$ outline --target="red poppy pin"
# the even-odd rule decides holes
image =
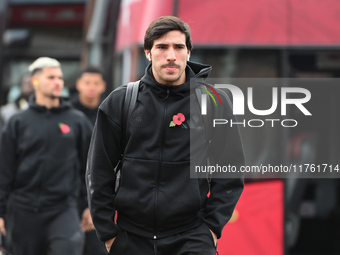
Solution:
[[[175,127],[177,125],[182,125],[186,130],[187,128],[184,124],[183,122],[185,121],[185,117],[182,113],[178,113],[178,114],[173,116],[173,120],[170,123],[169,127]]]
[[[59,127],[62,133],[64,134],[68,134],[70,131],[70,127],[67,125],[63,123],[59,123]]]

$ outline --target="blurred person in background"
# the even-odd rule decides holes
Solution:
[[[23,74],[20,80],[20,95],[14,102],[6,104],[0,108],[0,131],[4,125],[14,114],[20,112],[18,111],[24,110],[28,108],[28,104],[29,96],[33,94],[34,92],[33,85],[32,87],[31,81],[31,77],[29,72]]]
[[[64,83],[62,70],[58,61],[47,57],[42,57],[33,62],[29,68],[31,75],[31,81],[34,87],[35,96],[31,98],[28,109],[13,116],[2,131],[2,141],[0,145],[0,232],[6,237],[5,241],[14,255],[67,255],[81,255],[83,251],[84,239],[84,234],[81,228],[77,205],[77,199],[86,199],[84,178],[87,152],[91,134],[91,124],[83,114],[77,110],[72,108],[70,103],[61,98]]]
[[[97,112],[98,107],[101,101],[101,95],[105,92],[106,84],[104,80],[103,75],[100,69],[95,67],[87,67],[81,71],[76,83],[76,87],[78,94],[71,101],[74,107],[84,113],[91,122],[93,126],[95,123]],[[82,222],[83,229],[85,232],[85,242],[84,255],[106,255],[107,253],[105,246],[97,237],[94,227],[92,222],[90,212],[87,207],[87,200],[85,204],[79,206],[81,211],[84,215],[83,220],[91,220],[91,221],[87,222]]]
[[[74,97],[71,101],[74,107],[75,108],[81,111],[86,115],[94,126],[97,114],[98,107],[101,102],[101,95],[105,92],[106,86],[102,72],[99,68],[93,67],[87,67],[81,71],[76,83],[76,88],[78,92],[78,95]]]

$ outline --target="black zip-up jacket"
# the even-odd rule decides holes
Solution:
[[[80,194],[84,195],[85,183],[84,179],[87,153],[91,135],[91,124],[81,112],[72,108],[70,103],[62,99],[59,107],[48,109],[43,106],[37,105],[32,98],[28,109],[13,116],[3,130],[0,148],[0,217],[4,217],[6,212],[6,205],[9,198],[15,206],[27,210],[37,211],[51,208],[62,209],[70,203],[75,203]]]
[[[213,179],[211,183],[209,200],[207,196],[209,187],[206,179],[190,178],[190,143],[190,129],[195,128],[194,121],[190,119],[190,97],[195,95],[195,87],[190,88],[190,78],[206,78],[210,71],[211,67],[191,62],[187,63],[186,74],[187,80],[184,84],[176,86],[168,86],[157,83],[152,74],[151,64],[147,67],[146,72],[140,83],[137,103],[128,121],[122,170],[122,175],[118,191],[115,196],[115,177],[114,168],[119,160],[122,152],[122,138],[123,108],[125,96],[126,86],[121,86],[110,94],[99,107],[96,125],[94,129],[88,157],[87,179],[89,204],[93,219],[99,238],[104,242],[118,235],[121,229],[149,238],[157,239],[175,234],[195,227],[204,222],[219,238],[224,226],[230,218],[236,204],[243,190],[243,178],[225,179]],[[237,127],[227,129],[223,127],[215,129],[214,140],[218,141],[215,162],[221,165],[232,165],[238,167],[244,164],[243,149]],[[207,159],[207,146],[200,146],[200,142],[206,144],[204,129],[200,134],[197,145],[194,150],[196,161],[203,162]],[[219,91],[224,107],[220,107],[217,115],[221,118],[233,117],[230,105],[225,93]],[[174,115],[181,113],[187,118],[183,124],[169,127]],[[114,222],[115,211],[118,211],[117,226]]]
[[[85,114],[85,116],[89,119],[93,126],[95,124],[97,113],[97,107],[95,108],[90,108],[85,106],[80,102],[79,95],[75,96],[77,97],[72,98],[71,102],[74,108],[80,111]]]

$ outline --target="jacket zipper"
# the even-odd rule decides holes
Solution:
[[[46,162],[44,161],[41,169],[40,170],[39,183],[37,191],[37,202],[34,207],[33,210],[36,214],[37,213],[39,212],[41,207],[42,207],[42,190],[43,186],[44,178],[45,171],[44,170],[46,166]],[[44,136],[45,136],[46,146],[46,151],[48,151],[50,147],[49,137],[50,139],[50,137],[48,133],[45,133]],[[44,114],[44,120],[47,121],[48,124],[50,116],[50,112],[49,110],[45,113]],[[50,129],[45,129],[48,130]]]
[[[170,91],[169,87],[167,90],[167,94],[165,98],[165,102],[163,120],[163,125],[161,138],[160,145],[160,151],[158,165],[157,175],[156,182],[155,196],[154,213],[155,217],[154,224],[155,228],[154,229],[154,240],[158,239],[157,238],[157,212],[158,198],[158,194],[159,182],[161,171],[161,165],[163,154],[163,149],[165,133],[166,122],[167,110],[168,101],[167,100],[169,96],[170,92]]]

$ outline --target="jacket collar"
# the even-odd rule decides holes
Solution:
[[[60,112],[68,109],[72,107],[70,102],[65,98],[60,98],[60,105],[57,107],[52,107],[51,109],[47,109],[45,106],[37,104],[35,96],[34,95],[29,98],[29,107],[34,110],[36,111],[43,112],[49,111],[54,112]]]

